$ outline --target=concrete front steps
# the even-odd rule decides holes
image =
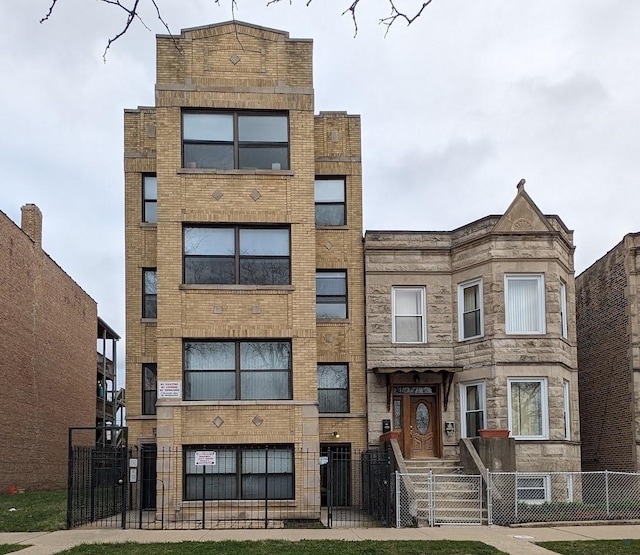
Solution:
[[[481,503],[482,493],[482,483],[478,477],[463,474],[458,460],[430,459],[404,460],[414,488],[416,517],[418,526],[429,526],[432,517],[435,525],[456,524],[480,525],[486,522],[486,511]]]

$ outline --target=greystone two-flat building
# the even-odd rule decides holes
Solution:
[[[514,439],[517,471],[580,471],[580,443],[574,289],[573,235],[558,216],[542,214],[520,183],[514,200],[503,215],[489,216],[452,231],[366,231],[365,238],[368,410],[369,442],[374,444],[389,424],[405,459],[428,458],[458,459],[460,438],[479,436],[480,429],[507,430]]]

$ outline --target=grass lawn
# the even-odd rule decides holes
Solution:
[[[24,545],[23,545],[1,544],[0,545],[0,555],[3,555],[9,553],[15,552],[19,550],[23,549],[30,546]]]
[[[587,541],[569,541],[541,542],[537,544],[543,547],[554,552],[566,555],[624,555],[640,553],[640,540],[591,540]]]
[[[0,494],[0,532],[18,532],[51,531],[66,528],[66,491],[55,491],[53,492],[28,492],[21,494]],[[16,511],[9,511],[14,507]]]
[[[504,553],[481,542],[465,541],[347,541],[325,540],[305,540],[297,542],[275,541],[254,541],[240,542],[234,541],[165,543],[141,544],[135,543],[82,545],[63,552],[59,555],[122,555],[210,555],[214,553],[222,555],[427,555],[495,555]]]

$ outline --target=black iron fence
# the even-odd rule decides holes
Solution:
[[[124,527],[127,509],[127,466],[128,462],[126,442],[126,433],[124,428],[110,429],[109,439],[113,439],[113,443],[106,442],[106,428],[70,428],[69,433],[67,512],[67,527],[69,528],[109,521]],[[105,439],[96,443],[96,437]]]
[[[382,450],[355,451],[346,444],[325,447],[318,453],[296,450],[290,445],[259,445],[184,446],[177,449],[159,449],[153,444],[140,448],[114,447],[104,448],[80,446],[70,448],[70,477],[68,526],[114,527],[150,529],[183,529],[388,526],[392,520],[391,467],[389,456]]]

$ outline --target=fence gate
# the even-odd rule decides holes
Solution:
[[[116,525],[126,528],[127,492],[128,479],[127,470],[127,427],[74,427],[69,429],[68,464],[67,529],[87,525],[112,527]]]
[[[372,449],[362,453],[361,459],[362,463],[362,482],[363,510],[383,526],[391,526],[392,486],[391,458],[389,453],[383,449]]]

